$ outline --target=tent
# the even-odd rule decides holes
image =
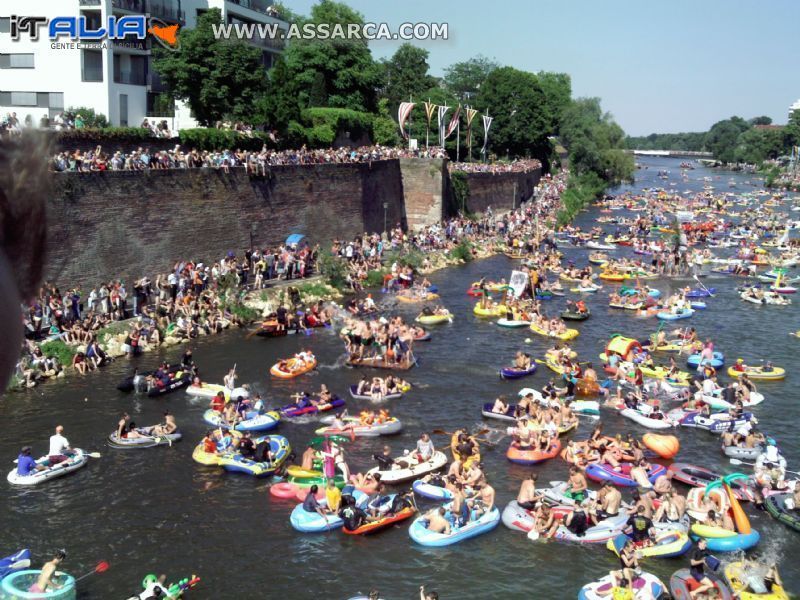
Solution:
[[[293,233],[286,238],[285,243],[287,245],[299,245],[301,241],[302,241],[307,237],[303,234]]]

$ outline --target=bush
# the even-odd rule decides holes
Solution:
[[[263,132],[254,132],[250,135],[244,135],[232,130],[208,128],[196,128],[180,130],[179,137],[181,145],[189,149],[205,150],[210,151],[226,149],[238,149],[254,151],[261,150],[263,146],[276,147],[275,143]]]
[[[71,144],[89,141],[101,145],[108,145],[120,143],[132,143],[134,144],[145,143],[149,140],[153,139],[151,132],[147,129],[130,127],[108,127],[104,128],[87,128],[67,130],[61,131],[57,133],[57,142],[63,147]]]
[[[402,266],[410,267],[414,270],[418,270],[422,267],[425,257],[421,251],[413,249],[404,254],[397,259],[397,262]]]
[[[251,322],[260,318],[260,312],[256,310],[238,302],[227,304],[226,308],[229,312],[235,315],[244,322]]]
[[[385,275],[389,273],[389,269],[382,269],[380,270],[372,270],[368,272],[366,280],[363,282],[365,287],[382,287]]]
[[[98,113],[92,108],[84,106],[79,106],[77,107],[70,107],[64,112],[72,116],[82,115],[81,116],[84,123],[84,128],[109,128],[109,123],[107,117],[101,113]]]
[[[330,285],[340,290],[344,290],[347,286],[347,275],[348,269],[345,259],[329,253],[322,253],[319,259],[319,266],[320,272],[327,280]]]
[[[454,208],[453,213],[461,212],[465,214],[468,213],[468,204],[470,193],[469,186],[466,173],[459,171],[454,171],[450,173],[450,179],[452,187]]]
[[[63,365],[67,366],[71,365],[73,358],[76,354],[75,350],[60,339],[43,343],[41,346],[42,353],[47,357],[55,357]]]
[[[462,240],[461,242],[448,252],[448,255],[451,259],[460,260],[464,262],[469,262],[473,260],[472,246],[466,240]]]
[[[329,286],[324,283],[317,282],[307,283],[302,284],[297,288],[303,301],[305,296],[313,296],[319,298],[327,296],[330,292]]]
[[[596,174],[590,172],[577,176],[570,177],[567,188],[562,194],[561,199],[563,207],[557,215],[557,226],[561,227],[569,223],[579,212],[603,194],[606,186],[604,181]]]

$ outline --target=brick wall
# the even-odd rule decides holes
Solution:
[[[524,173],[504,173],[500,174],[482,173],[468,173],[466,176],[469,189],[468,209],[474,213],[483,213],[489,205],[495,210],[506,210],[518,207],[520,203],[531,198],[534,188],[541,178],[541,169]]]
[[[76,283],[89,287],[112,277],[133,278],[166,271],[175,259],[192,258],[213,262],[230,250],[240,252],[250,246],[251,238],[256,245],[281,243],[289,233],[305,233],[312,242],[326,243],[335,237],[351,237],[363,232],[383,230],[385,202],[387,223],[405,222],[399,161],[385,161],[371,164],[321,165],[298,167],[274,167],[268,177],[249,177],[240,169],[227,174],[215,170],[77,173],[57,174],[56,194],[49,204],[48,279],[66,285]]]
[[[445,203],[443,202],[447,188],[447,172],[444,159],[400,159],[406,218],[408,227],[414,229],[433,223],[439,222],[445,215]]]
[[[447,214],[451,192],[445,160],[401,159],[371,163],[273,167],[266,177],[250,177],[241,168],[228,173],[210,169],[133,172],[55,173],[55,193],[48,206],[49,231],[47,279],[65,285],[92,286],[112,278],[132,279],[170,270],[173,261],[190,258],[212,263],[230,250],[238,253],[251,246],[278,245],[291,233],[305,233],[311,242],[326,245],[335,237],[349,238],[364,232],[377,232],[400,223],[406,229],[438,222]],[[512,208],[515,182],[517,203],[529,198],[540,174],[469,174],[471,212],[482,212],[490,204],[496,209]]]

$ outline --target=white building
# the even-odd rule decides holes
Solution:
[[[146,118],[168,118],[172,111],[162,112],[157,109],[165,105],[157,98],[165,89],[151,63],[150,46],[155,43],[149,35],[144,42],[132,37],[131,42],[107,41],[102,49],[70,48],[54,48],[45,27],[41,27],[38,41],[31,40],[26,32],[22,32],[17,40],[12,40],[10,15],[45,17],[49,19],[58,16],[86,16],[88,29],[95,29],[107,23],[109,16],[148,15],[165,23],[190,28],[194,26],[199,15],[211,8],[219,8],[226,23],[273,23],[287,30],[288,23],[273,16],[270,0],[68,0],[2,0],[4,16],[0,17],[0,118],[14,112],[22,123],[29,114],[36,126],[44,115],[51,118],[69,107],[86,106],[106,115],[113,126],[138,126]],[[262,48],[264,68],[269,68],[283,48],[283,40],[254,40],[250,42]],[[186,108],[179,105],[170,124],[173,129],[195,125]]]

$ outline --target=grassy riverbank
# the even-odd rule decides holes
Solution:
[[[606,190],[607,183],[593,173],[586,173],[581,175],[571,175],[568,181],[567,188],[562,195],[563,206],[557,215],[556,226],[560,228],[570,223],[580,211],[586,208],[596,200],[602,197]]]

